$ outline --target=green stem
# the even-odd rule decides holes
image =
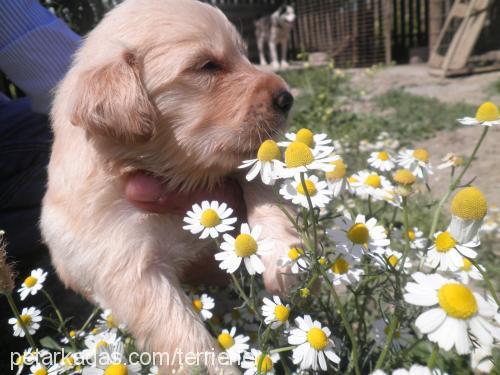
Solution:
[[[342,322],[351,342],[352,348],[352,352],[351,354],[352,360],[349,366],[353,365],[356,375],[361,375],[358,361],[358,346],[355,335],[349,322],[344,308],[337,293],[333,284],[331,283],[325,270],[321,268],[321,272],[323,277],[327,283],[330,289],[335,301],[336,306],[339,312]]]
[[[248,297],[244,291],[235,275],[232,272],[230,275],[235,286],[240,296],[253,311],[261,321],[261,317],[259,312],[258,311],[255,307],[253,303]]]
[[[386,342],[382,352],[381,353],[376,363],[375,368],[376,369],[380,369],[383,365],[387,354],[391,346],[398,324],[398,320],[396,316],[397,315],[393,315],[390,320],[389,329],[388,334],[387,332]]]
[[[439,202],[435,210],[433,217],[431,228],[429,232],[428,238],[431,239],[435,232],[437,227],[437,225],[442,208],[450,196],[460,183],[462,178],[470,166],[478,151],[489,130],[489,127],[485,126],[483,132],[474,149],[471,155],[468,159],[461,172],[457,178],[450,185],[448,190]]]
[[[5,294],[8,302],[13,313],[19,324],[24,332],[26,339],[33,350],[37,350],[38,349],[36,344],[28,329],[24,323],[21,318],[21,316],[13,298],[11,293],[6,293],[8,294]]]
[[[292,350],[296,348],[296,346],[286,346],[288,347],[284,347],[271,350],[270,351],[271,354],[278,353],[286,352]]]
[[[43,289],[41,289],[42,292],[55,312],[59,322],[59,329],[68,339],[71,345],[72,349],[76,352],[77,350],[75,342],[73,337],[70,337],[65,323],[61,313],[49,293]]]
[[[317,237],[316,219],[314,211],[314,207],[313,207],[311,198],[308,191],[305,180],[305,173],[301,172],[303,173],[300,173],[300,177],[302,186],[305,193],[311,215],[312,220],[313,234],[314,245],[313,248],[315,257],[317,257],[318,238]]]
[[[433,347],[431,354],[427,363],[427,367],[432,370],[435,366],[435,364],[437,359],[437,355],[439,350],[439,348],[437,344],[434,344]]]
[[[100,309],[96,307],[88,318],[84,323],[80,329],[79,331],[82,332],[84,332],[88,326],[89,326],[91,322],[95,317],[100,310]]]

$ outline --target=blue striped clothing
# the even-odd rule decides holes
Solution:
[[[38,0],[0,0],[0,71],[4,72],[10,80],[26,93],[31,100],[33,111],[41,113],[48,113],[52,99],[52,90],[62,78],[68,69],[73,54],[79,45],[80,37],[76,34],[63,22],[39,4]],[[0,101],[6,100],[5,96],[0,96]]]

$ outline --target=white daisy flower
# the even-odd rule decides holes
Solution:
[[[449,226],[449,230],[453,236],[458,242],[463,243],[469,242],[473,240],[478,241],[477,237],[484,218],[487,214],[488,210],[488,203],[485,196],[478,188],[471,186],[462,189],[456,193],[451,202],[451,211],[452,215],[451,222]]]
[[[494,318],[498,325],[500,325],[500,309],[498,305],[493,297],[489,292],[486,296],[487,297],[487,301],[493,306],[494,306],[495,312],[496,310],[495,316]]]
[[[116,322],[116,321],[112,313],[111,309],[106,309],[100,314],[100,318],[97,321],[97,328],[103,330],[107,330],[118,329],[123,330],[127,327],[126,326],[125,324]]]
[[[22,373],[25,366],[30,366],[38,363],[42,361],[46,358],[52,354],[44,349],[41,350],[37,349],[33,350],[30,346],[29,348],[25,349],[21,355],[16,358],[13,364],[17,366],[17,371],[16,375],[20,375]]]
[[[490,233],[494,232],[499,228],[499,224],[493,218],[486,216],[479,230],[481,232],[486,233]]]
[[[316,148],[321,149],[330,149],[332,141],[328,137],[326,134],[321,133],[315,134],[310,130],[306,128],[302,128],[296,133],[286,133],[285,136],[289,141],[278,142],[278,146],[287,147],[292,143],[297,141],[305,144],[312,149]]]
[[[85,336],[85,332],[81,331],[76,331],[72,330],[68,332],[68,336],[67,337],[63,337],[60,341],[64,344],[69,344],[71,339],[76,340],[74,339],[80,338]]]
[[[481,273],[472,263],[469,259],[463,257],[463,266],[458,270],[456,275],[461,283],[465,284],[469,283],[471,279],[476,280],[483,280],[483,277]],[[485,270],[484,266],[478,265],[484,272]]]
[[[182,228],[189,231],[193,234],[197,234],[201,232],[200,239],[203,239],[208,237],[215,238],[221,233],[233,230],[235,228],[230,224],[234,224],[238,219],[229,217],[233,213],[232,209],[227,207],[226,203],[219,204],[217,201],[202,201],[201,206],[197,204],[193,205],[192,210],[187,212],[187,216],[183,220],[188,224]]]
[[[355,283],[359,281],[364,272],[361,268],[353,268],[349,263],[349,262],[342,257],[338,257],[331,266],[328,273],[332,282],[334,286],[343,285],[347,285]]]
[[[47,272],[45,272],[40,268],[37,269],[30,272],[32,273],[24,281],[21,288],[17,291],[19,292],[21,301],[25,300],[28,295],[36,295],[38,291],[42,289],[47,276]]]
[[[330,155],[333,151],[333,147],[316,148],[310,149],[305,143],[298,141],[293,142],[286,148],[284,157],[285,162],[281,164],[280,170],[277,175],[281,178],[290,178],[302,172],[306,172],[314,170],[321,170],[325,172],[329,172],[333,171],[334,167],[331,162],[339,158],[335,155]]]
[[[395,251],[389,248],[384,249],[378,249],[373,252],[373,256],[377,263],[383,267],[388,268],[390,264],[390,266],[399,270],[409,271],[413,267],[411,260],[406,256],[405,263],[402,269],[401,265],[401,261],[404,255],[401,252]]]
[[[294,180],[290,180],[284,183],[280,189],[280,193],[286,200],[290,200],[295,204],[300,205],[306,208],[309,208],[309,206],[306,194],[308,193],[313,207],[323,208],[331,199],[332,194],[325,181],[319,181],[318,177],[314,175],[309,176],[304,173],[304,179],[305,187],[301,180],[300,174],[295,176]]]
[[[246,352],[243,357],[243,362],[242,360],[241,367],[245,370],[244,375],[271,375],[275,373],[274,369],[274,365],[279,359],[279,353],[266,354],[262,359],[262,351],[258,350],[252,348],[250,352]]]
[[[215,259],[221,262],[219,267],[229,273],[233,273],[240,267],[242,260],[250,276],[251,275],[264,273],[264,265],[258,257],[272,250],[272,242],[264,240],[259,240],[262,228],[257,225],[251,230],[248,224],[245,223],[241,225],[241,233],[235,238],[228,234],[223,234],[224,241],[220,247],[223,251],[215,254]]]
[[[33,336],[40,327],[40,324],[38,323],[42,321],[41,311],[32,306],[28,308],[23,308],[20,317],[21,322],[27,329],[29,334]],[[25,333],[19,321],[15,317],[9,319],[8,323],[13,326],[13,336],[25,337]]]
[[[429,175],[433,174],[431,165],[429,163],[429,155],[427,150],[423,149],[408,149],[399,152],[397,162],[400,166],[410,171],[418,178],[426,182]]]
[[[339,229],[327,229],[326,234],[336,243],[338,250],[355,260],[359,260],[364,255],[366,251],[374,251],[390,245],[390,241],[387,237],[384,226],[378,226],[376,218],[371,218],[367,221],[364,215],[358,215],[354,221],[348,215],[335,219],[335,226]]]
[[[195,295],[192,302],[193,307],[201,316],[204,321],[212,318],[213,314],[210,310],[211,310],[215,307],[214,299],[206,294],[202,294],[201,296]]]
[[[387,339],[387,335],[389,331],[389,324],[383,319],[378,319],[373,322],[371,331],[375,340],[375,345],[382,347],[385,345]],[[393,335],[392,345],[399,351],[403,347],[404,347],[412,340],[412,336],[409,328],[398,326],[395,331]]]
[[[160,375],[160,371],[158,366],[152,366],[149,370],[149,374],[147,375]]]
[[[79,358],[72,353],[68,353],[70,354],[65,354],[65,357],[63,358],[57,363],[48,368],[48,375],[71,374],[77,374],[81,373],[79,362],[78,364]]]
[[[352,175],[349,181],[350,185],[354,188],[356,194],[363,199],[367,199],[370,195],[375,200],[388,200],[393,198],[391,192],[394,188],[388,179],[374,172],[365,171],[361,171]]]
[[[307,259],[304,255],[304,249],[297,247],[291,247],[286,256],[282,258],[278,261],[278,266],[285,268],[290,267],[290,271],[294,274],[298,273],[303,272],[308,269],[309,263]]]
[[[264,317],[264,322],[271,325],[271,329],[276,329],[284,325],[288,327],[289,324],[288,321],[290,310],[290,306],[287,304],[283,304],[278,296],[273,296],[273,300],[267,298],[263,298],[262,313]]]
[[[413,227],[406,233],[406,237],[405,239],[405,232],[404,228],[394,228],[392,235],[392,239],[393,238],[400,242],[404,245],[406,243],[406,238],[409,239],[410,248],[419,252],[422,250],[427,249],[427,245],[428,241],[424,234],[422,230],[417,227]]]
[[[440,160],[444,163],[439,164],[436,169],[444,169],[453,167],[455,168],[463,165],[464,161],[463,158],[453,153],[448,153]]]
[[[382,151],[378,152],[371,152],[369,160],[368,158],[368,163],[370,166],[383,172],[390,171],[394,169],[396,165],[395,160],[387,151]]]
[[[117,329],[108,330],[95,334],[90,334],[86,336],[84,340],[85,348],[82,353],[85,359],[93,361],[96,357],[98,353],[101,348],[113,348],[122,340],[117,334]]]
[[[326,180],[329,187],[332,192],[334,197],[340,196],[340,194],[349,189],[349,184],[348,179],[346,175],[346,166],[343,160],[340,158],[330,163],[335,167],[333,171],[325,173]]]
[[[227,352],[231,363],[239,362],[242,353],[249,349],[249,345],[246,343],[250,340],[248,336],[239,335],[235,336],[236,332],[236,327],[232,327],[230,331],[224,329],[218,336],[217,340],[221,348]]]
[[[458,243],[448,230],[443,232],[439,232],[434,235],[434,243],[429,249],[426,255],[425,262],[426,265],[432,268],[438,267],[438,271],[455,271],[461,268],[464,264],[463,260],[464,256],[470,258],[476,258],[477,253],[471,249],[480,245],[479,241],[473,241],[463,244]]]
[[[489,303],[478,293],[474,292],[466,286],[437,274],[426,275],[418,271],[411,276],[417,282],[408,282],[405,287],[406,292],[403,297],[407,303],[419,306],[432,307],[431,309],[424,312],[416,319],[415,324],[422,334],[426,334],[429,340],[438,344],[440,348],[448,351],[454,347],[459,355],[470,354],[473,346],[469,331],[481,345],[492,345],[495,339],[500,340],[500,328],[492,323],[496,312],[494,307]]]
[[[397,369],[392,372],[392,375],[447,375],[447,374],[436,368],[430,369],[428,367],[420,365],[414,364],[416,365],[412,365],[410,369],[408,370],[401,368],[402,369]]]
[[[274,183],[274,178],[281,164],[280,162],[281,158],[281,152],[276,142],[272,140],[266,140],[261,145],[258,150],[256,159],[245,160],[239,168],[243,168],[245,169],[251,167],[250,171],[247,173],[246,177],[247,181],[251,181],[260,173],[261,180],[265,184],[270,185]]]
[[[314,371],[322,370],[327,371],[327,359],[334,363],[338,364],[341,360],[333,350],[334,344],[330,337],[331,333],[328,327],[323,327],[319,321],[313,321],[309,315],[306,315],[302,318],[298,316],[295,320],[297,328],[292,329],[288,338],[288,343],[297,346],[293,351],[293,363],[300,366],[301,370],[312,369]]]
[[[474,118],[470,117],[466,117],[456,120],[463,125],[478,126],[486,126],[490,127],[496,125],[500,125],[500,112],[498,108],[494,103],[490,102],[484,102],[478,109]]]
[[[40,363],[39,363],[32,365],[30,368],[30,375],[48,375],[49,373],[47,367]]]
[[[83,375],[101,375],[116,374],[137,375],[141,375],[141,366],[139,363],[129,364],[127,361],[127,357],[124,352],[123,343],[120,341],[114,345],[108,346],[101,346],[98,351],[96,360],[92,366],[84,368]]]

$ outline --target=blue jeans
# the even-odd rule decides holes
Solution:
[[[41,242],[39,227],[40,208],[45,189],[47,177],[47,167],[52,139],[48,116],[32,112],[28,98],[22,98],[8,102],[0,102],[0,229],[5,231],[8,244],[7,250],[10,258],[19,259],[46,251]]]

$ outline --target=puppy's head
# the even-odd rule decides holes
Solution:
[[[287,25],[288,27],[292,27],[294,22],[295,22],[296,16],[295,11],[293,6],[289,5],[282,5],[278,10],[276,13],[276,17],[279,24],[283,25]]]
[[[70,122],[85,129],[111,160],[136,168],[146,169],[163,176],[175,185],[198,185],[226,174],[236,168],[242,160],[253,156],[261,142],[282,132],[286,125],[286,117],[293,100],[284,81],[276,75],[258,70],[247,60],[245,46],[236,30],[218,9],[194,0],[130,0],[114,10],[91,32],[78,55],[73,69],[78,71],[70,107]]]

